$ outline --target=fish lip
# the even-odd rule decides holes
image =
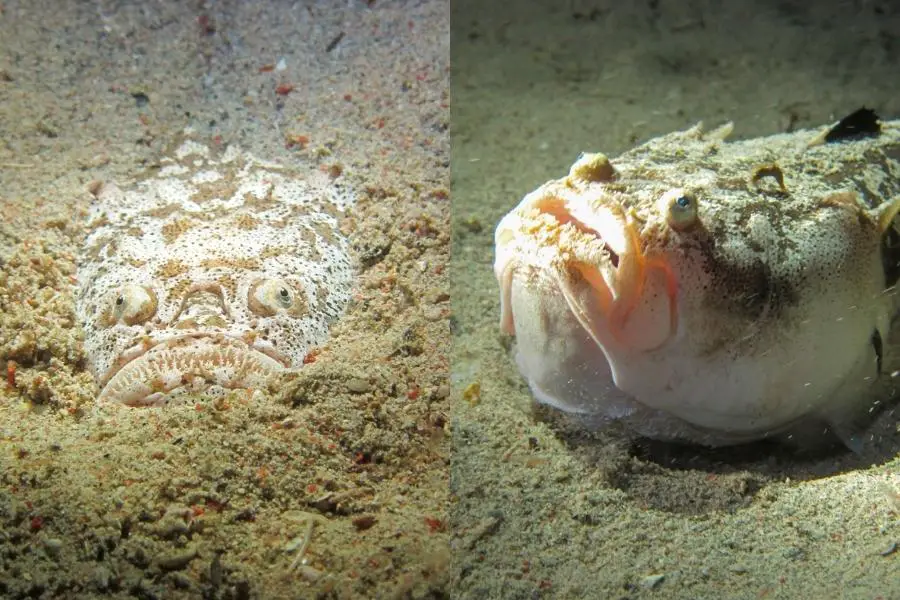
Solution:
[[[579,234],[593,238],[590,262],[601,268],[607,288],[615,297],[640,295],[642,270],[634,268],[634,262],[643,263],[643,254],[634,221],[617,199],[605,193],[592,194],[588,197],[580,192],[552,182],[526,196],[518,207],[498,224],[495,240],[497,247],[510,246],[496,256],[495,271],[499,281],[509,280],[509,270],[530,260],[524,257],[557,244],[557,235],[549,241],[532,240],[523,244],[522,239],[531,239],[534,225],[540,222],[543,215],[548,215],[555,223],[549,229],[571,228]],[[575,262],[570,249],[556,255],[555,265],[534,264],[538,267],[563,268],[561,263]]]
[[[595,237],[602,245],[612,266],[618,270],[622,254],[641,252],[629,235],[629,230],[633,226],[621,205],[616,199],[603,194],[594,197],[593,201],[588,201],[583,197],[577,195],[573,197],[562,197],[549,193],[536,198],[530,202],[531,208],[541,213],[550,215],[561,226],[570,225],[582,233]]]
[[[564,180],[548,183],[525,197],[518,207],[501,220],[496,237],[498,252],[495,270],[501,286],[501,331],[515,333],[515,318],[505,306],[511,306],[509,290],[514,271],[523,266],[543,271],[557,281],[572,310],[599,345],[645,352],[658,349],[676,333],[678,328],[678,288],[676,274],[664,256],[657,253],[648,254],[642,234],[642,219],[615,195],[601,189],[585,189]],[[642,317],[634,318],[635,314],[645,315],[647,284],[661,285],[658,271],[664,279],[664,292],[668,299],[668,317],[665,331],[654,326],[642,327]],[[589,298],[573,291],[586,283],[594,292]]]
[[[262,354],[268,358],[279,363],[282,368],[291,368],[291,361],[270,346],[259,344],[249,344],[239,336],[223,332],[191,332],[173,336],[161,337],[154,339],[148,336],[121,352],[117,361],[98,379],[102,390],[123,370],[151,352],[158,352],[162,349],[169,348],[182,344],[188,340],[206,340],[214,344],[224,342],[234,345],[242,346],[245,352]]]

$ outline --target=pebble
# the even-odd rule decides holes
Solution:
[[[663,582],[665,578],[665,574],[654,574],[643,577],[640,582],[641,587],[648,589],[655,589]]]
[[[367,380],[360,378],[351,378],[347,383],[347,388],[349,392],[356,393],[366,393],[372,391],[372,386]]]
[[[377,520],[374,516],[370,515],[363,515],[352,520],[353,525],[357,531],[364,531],[370,528],[376,524]]]
[[[310,566],[301,564],[298,568],[298,572],[307,580],[311,582],[315,582],[322,576],[322,572]]]
[[[158,560],[158,565],[161,570],[166,571],[171,571],[183,569],[194,559],[198,556],[197,550],[191,550],[189,551],[163,557]]]
[[[430,305],[423,308],[423,317],[426,321],[433,322],[440,320],[442,318],[444,310],[441,306]]]
[[[43,540],[43,545],[44,549],[48,556],[52,558],[57,558],[61,551],[63,545],[62,541],[56,538],[48,538]]]

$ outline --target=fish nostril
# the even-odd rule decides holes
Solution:
[[[218,299],[224,299],[224,292],[221,285],[215,282],[199,282],[190,287],[185,294],[184,298],[189,299],[195,297],[214,297]]]
[[[224,319],[228,319],[230,315],[222,287],[218,284],[213,282],[204,282],[193,285],[183,296],[181,304],[172,322],[187,321],[194,321],[198,319],[205,319],[211,316],[218,316]]]
[[[187,295],[184,301],[186,306],[197,306],[204,305],[215,306],[220,304],[221,300],[221,296],[217,294],[204,290]]]

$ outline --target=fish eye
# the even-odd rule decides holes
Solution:
[[[250,287],[248,294],[248,308],[255,314],[261,316],[272,316],[280,312],[286,312],[294,316],[299,316],[305,313],[306,305],[301,294],[296,292],[296,288],[283,280],[277,279],[261,279],[254,282]]]
[[[158,303],[156,294],[150,287],[134,284],[126,284],[115,292],[115,299],[110,307],[108,304],[101,317],[101,323],[108,327],[118,323],[123,323],[130,326],[144,323],[153,317],[156,313]]]
[[[665,211],[668,225],[675,230],[684,230],[689,228],[696,224],[699,218],[699,208],[697,198],[692,194],[681,189],[676,189],[666,192],[660,199],[660,208]]]

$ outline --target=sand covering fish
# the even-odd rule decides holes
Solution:
[[[836,135],[837,126],[729,143],[730,124],[707,133],[701,125],[651,140],[613,159],[597,153],[582,155],[564,178],[548,182],[524,198],[497,226],[495,272],[500,284],[502,330],[516,336],[517,362],[538,401],[599,421],[622,420],[637,434],[659,439],[723,446],[803,430],[832,431],[852,445],[866,414],[889,396],[891,374],[900,364],[891,326],[897,313],[898,239],[893,220],[900,205],[900,121],[883,121],[875,129]]]
[[[340,316],[351,296],[353,270],[347,242],[338,229],[342,215],[354,197],[339,175],[318,172],[302,173],[256,158],[233,147],[220,151],[185,138],[167,158],[130,185],[107,183],[95,188],[96,201],[89,211],[86,242],[78,265],[77,314],[85,333],[85,347],[91,369],[102,389],[97,402],[120,402],[134,406],[161,405],[192,390],[220,396],[229,389],[260,389],[274,372],[301,367],[309,352],[327,340],[330,325]]]

